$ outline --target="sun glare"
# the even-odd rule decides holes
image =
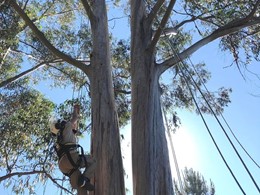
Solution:
[[[192,136],[186,128],[182,127],[175,132],[177,133],[171,133],[171,138],[173,146],[174,151],[173,152],[172,148],[171,143],[168,136],[167,137],[169,151],[169,155],[172,172],[173,177],[177,180],[177,173],[176,166],[174,160],[174,152],[177,160],[177,163],[180,170],[179,170],[181,173],[184,168],[184,167],[196,169],[198,168],[198,153],[197,146]]]

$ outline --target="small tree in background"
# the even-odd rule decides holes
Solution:
[[[176,195],[214,195],[215,193],[215,187],[212,181],[210,179],[210,184],[208,185],[206,180],[204,178],[200,173],[195,171],[191,168],[189,170],[186,166],[183,172],[183,179],[182,183],[183,187],[183,190],[178,186],[176,181],[174,182],[175,184],[175,191]]]

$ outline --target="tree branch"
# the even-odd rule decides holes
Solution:
[[[6,175],[0,177],[0,182],[6,179],[10,178],[14,176],[23,176],[27,175],[40,174],[44,174],[55,184],[60,188],[70,194],[74,194],[73,193],[62,186],[49,174],[44,170],[32,170],[34,171],[24,172],[18,172],[10,173]]]
[[[182,52],[177,56],[175,56],[159,64],[161,69],[160,72],[162,73],[169,68],[173,66],[182,60],[186,58],[205,45],[221,37],[226,35],[231,34],[240,30],[244,28],[258,24],[260,24],[260,17],[256,18],[253,19],[255,20],[250,21],[244,20],[244,18],[240,20],[235,22],[231,22],[218,29],[212,33],[208,36],[200,40],[192,45],[188,48]]]
[[[247,17],[249,19],[250,19],[255,16],[253,15],[255,14],[257,10],[259,5],[260,5],[260,0],[258,0],[254,6],[254,7]]]
[[[36,174],[45,173],[45,171],[41,170],[42,171],[38,171],[34,170],[35,171],[25,172],[18,172],[10,173],[0,177],[0,182],[2,182],[4,180],[14,176],[18,176],[29,175]]]
[[[9,0],[9,3],[16,11],[25,22],[35,34],[40,41],[56,56],[62,59],[68,63],[80,69],[88,75],[90,74],[90,70],[88,65],[87,67],[84,63],[78,61],[66,54],[62,52],[56,48],[48,41],[44,35],[35,25],[32,21],[27,15],[14,0]]]
[[[124,90],[120,89],[115,89],[114,88],[115,92],[124,94],[128,95],[126,94],[131,94],[131,91]]]
[[[157,16],[157,14],[159,10],[165,1],[166,0],[158,0],[154,6],[155,7],[151,8],[151,12],[149,14],[147,18],[148,22],[151,24],[153,21]]]
[[[57,67],[50,65],[48,66],[59,71],[63,74],[67,76],[71,81],[75,81],[70,77],[72,76],[68,73]]]
[[[242,23],[242,25],[248,22],[248,23],[252,22],[256,20],[256,21],[260,19],[259,17],[254,17],[254,13],[255,14],[260,3],[260,0],[258,0],[254,6],[254,7],[250,13],[245,17],[243,18],[239,18],[234,20],[227,24],[222,27],[221,26],[218,30],[228,29],[229,28],[233,28],[237,26],[240,26]]]
[[[60,188],[67,192],[67,193],[72,194],[73,194],[73,193],[62,186],[49,174],[45,171],[44,170],[44,174],[55,184]]]
[[[40,53],[41,53],[41,51],[32,45],[28,43],[27,42],[20,39],[19,38],[19,42],[20,42],[25,45],[32,48],[33,49]]]
[[[43,66],[47,64],[52,63],[62,62],[62,60],[55,60],[57,61],[43,62],[40,63],[34,67],[23,72],[15,76],[4,81],[0,83],[0,88],[1,88],[12,82],[13,82],[23,77],[24,76],[29,74],[33,72]]]
[[[41,61],[41,60],[35,57],[30,53],[27,53],[24,51],[16,49],[13,49],[9,52],[12,53],[21,54],[27,57],[28,58],[34,59],[33,60],[38,62]]]
[[[176,29],[180,29],[179,28],[187,23],[192,22],[194,22],[199,19],[200,20],[207,22],[210,22],[206,20],[209,19],[214,18],[214,16],[200,17],[204,14],[202,14],[198,16],[191,16],[191,18],[186,20],[184,20],[175,26]],[[210,23],[212,24],[211,21]],[[215,23],[214,25],[216,25]]]
[[[164,15],[158,28],[151,43],[149,48],[152,49],[154,49],[160,37],[163,30],[164,29],[167,22],[170,16],[172,10],[176,2],[176,0],[171,0]]]
[[[95,20],[95,16],[92,10],[90,5],[89,4],[87,0],[81,0],[82,3],[84,8],[87,13],[88,17],[89,17],[90,21],[94,21]]]
[[[0,68],[2,66],[5,60],[5,59],[11,50],[9,47],[3,56],[2,60],[0,64]]]

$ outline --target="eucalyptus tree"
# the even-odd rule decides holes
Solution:
[[[170,96],[167,101],[168,106],[180,105],[181,107],[192,106],[192,98],[189,92],[197,89],[193,86],[187,88],[186,82],[192,79],[186,71],[192,67],[187,67],[188,63],[184,60],[202,47],[219,38],[221,50],[230,52],[239,68],[243,65],[247,64],[254,58],[259,61],[260,13],[259,5],[260,0],[255,0],[249,1],[243,0],[239,1],[235,0],[228,1],[206,0],[195,1],[187,0],[160,0],[156,1],[150,0],[130,0],[131,12],[131,58],[132,124],[132,148],[133,170],[133,188],[135,195],[149,194],[150,195],[168,195],[173,194],[172,180],[171,177],[168,153],[160,101],[162,89],[168,89],[160,87],[159,79],[166,70],[172,70],[173,74],[169,80],[173,80],[173,87],[174,91],[166,91]],[[230,101],[227,94],[228,90],[223,88],[220,92],[218,107],[216,105],[208,92],[206,96],[212,107],[217,107],[218,111]],[[178,35],[170,37],[165,36],[168,29],[170,29]],[[209,106],[204,106],[205,102],[201,101],[200,107],[206,112],[209,112]],[[238,55],[242,50],[245,54],[245,61],[241,61],[240,55]],[[176,75],[180,76],[180,80],[176,80]],[[180,98],[180,102],[176,102],[176,98]],[[176,82],[180,84],[176,86]]]
[[[65,2],[53,1],[44,1],[40,3],[36,1],[5,1],[4,5],[6,5],[17,13],[21,19],[18,24],[27,26],[22,33],[16,35],[19,39],[19,52],[23,54],[28,60],[27,65],[32,63],[43,64],[45,65],[40,75],[34,74],[32,78],[43,78],[49,76],[56,77],[56,84],[61,84],[57,81],[66,81],[68,76],[74,81],[81,78],[89,90],[89,94],[91,99],[92,153],[97,160],[97,167],[95,173],[95,194],[125,194],[123,168],[120,147],[119,130],[117,114],[114,98],[114,93],[112,81],[112,72],[110,56],[110,48],[108,31],[107,26],[106,5],[104,1],[97,1],[90,3],[87,1],[78,2],[78,1]],[[80,23],[80,27],[77,27],[78,19],[80,15],[82,20],[89,18],[90,26],[86,25],[86,20]],[[75,33],[79,37],[75,40]],[[79,50],[84,52],[75,52],[75,50]],[[121,113],[126,113],[123,108]],[[54,19],[60,20],[54,23]],[[83,56],[84,60],[78,59]],[[78,70],[83,73],[77,74]],[[126,114],[125,121],[129,116]],[[10,81],[3,84],[10,83]]]
[[[1,14],[0,18],[1,22],[0,39],[0,87],[0,113],[1,151],[0,168],[2,173],[0,179],[3,186],[11,188],[16,193],[21,193],[28,189],[30,193],[34,193],[35,184],[39,181],[45,182],[47,178],[52,180],[57,184],[53,178],[52,172],[54,167],[52,166],[56,159],[50,155],[51,139],[50,135],[46,129],[48,129],[48,119],[50,114],[54,108],[54,103],[47,99],[39,92],[29,87],[30,80],[29,77],[17,77],[23,60],[23,56],[19,47],[19,38],[17,35],[23,31],[26,26],[20,23],[20,17],[9,6],[1,3],[0,8]],[[12,83],[16,78],[20,78],[18,82]]]
[[[27,188],[31,194],[34,192],[35,184],[39,181],[43,181],[48,178],[53,179],[52,173],[54,170],[53,163],[57,160],[54,156],[50,155],[51,148],[52,146],[50,133],[45,129],[48,129],[48,119],[54,108],[54,104],[37,91],[27,88],[21,81],[15,85],[9,85],[8,89],[1,90],[0,99],[1,104],[0,107],[0,132],[1,136],[0,165],[1,175],[0,180],[4,185],[6,187],[11,187],[15,193],[23,193]]]

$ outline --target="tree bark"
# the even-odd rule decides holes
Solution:
[[[153,195],[172,195],[173,193],[171,173],[167,144],[161,109],[159,86],[158,80],[159,76],[155,66],[148,56],[145,61],[140,63],[137,58],[132,58],[132,68],[135,73],[132,74],[132,153],[133,173],[134,195],[141,195],[146,194]],[[142,56],[145,56],[144,51]]]
[[[173,190],[172,179],[166,138],[161,108],[160,98],[159,81],[160,71],[154,61],[155,57],[154,51],[147,47],[151,44],[152,34],[152,30],[146,24],[144,18],[145,9],[142,1],[132,1],[131,35],[132,39],[131,46],[131,62],[132,94],[132,153],[133,175],[133,190],[135,195],[173,195]]]
[[[93,46],[91,61],[90,81],[91,93],[92,123],[92,151],[97,163],[94,181],[95,191],[90,194],[97,195],[125,195],[124,177],[123,166],[120,145],[120,140],[118,122],[117,113],[116,113],[112,80],[112,68],[110,62],[110,49],[108,29],[106,7],[105,0],[98,0],[93,2],[91,6],[94,16],[91,17],[91,23]]]

